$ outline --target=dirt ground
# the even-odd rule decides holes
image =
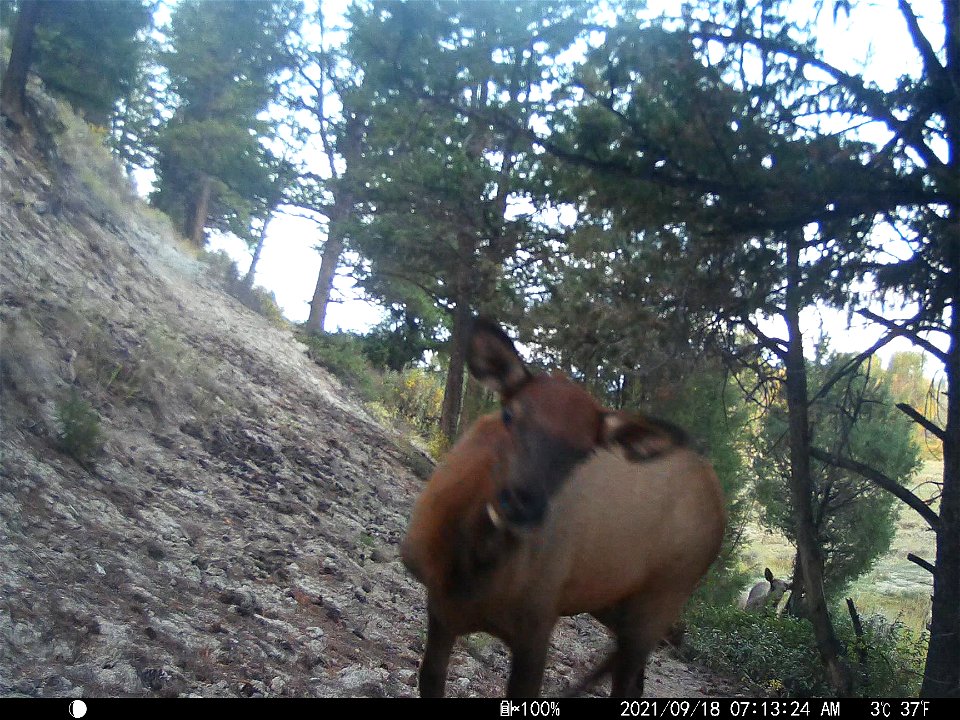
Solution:
[[[0,696],[212,696],[403,697],[416,695],[415,673],[424,642],[425,594],[397,560],[397,548],[415,495],[430,469],[429,460],[392,430],[375,422],[338,382],[309,360],[290,330],[274,326],[224,293],[206,265],[181,252],[167,221],[133,199],[90,197],[93,184],[78,165],[63,165],[17,146],[3,129],[0,240],[2,427],[0,446]],[[580,677],[605,653],[609,641],[596,623],[584,617],[565,620],[556,631],[543,691],[552,696]],[[502,694],[509,661],[503,647],[483,636],[459,642],[450,668],[448,695],[495,696]],[[651,660],[646,689],[654,697],[730,697],[750,694],[736,683],[685,664],[664,650]],[[66,453],[59,438],[64,408],[70,402],[93,408],[100,419],[99,454],[81,463]]]

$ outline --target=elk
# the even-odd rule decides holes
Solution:
[[[500,395],[502,411],[479,418],[449,452],[416,501],[401,549],[402,562],[427,589],[427,639],[419,673],[419,690],[422,697],[443,696],[452,646],[459,635],[482,631],[502,639],[513,655],[506,695],[532,698],[540,693],[550,635],[559,617],[589,612],[613,632],[617,644],[603,668],[611,673],[613,696],[642,695],[646,662],[719,552],[726,521],[722,490],[709,462],[686,446],[684,433],[671,424],[604,408],[584,389],[561,374],[534,374],[526,367],[508,336],[497,325],[478,319],[469,338],[468,365],[473,376]]]
[[[759,611],[765,608],[776,608],[786,592],[792,589],[792,584],[774,577],[770,568],[765,568],[764,575],[767,581],[757,583],[751,588],[744,604],[744,609],[751,611]]]

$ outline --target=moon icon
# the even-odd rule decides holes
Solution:
[[[69,714],[74,718],[83,718],[87,711],[87,707],[84,701],[80,700],[73,700],[69,706]]]

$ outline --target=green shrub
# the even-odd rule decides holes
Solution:
[[[365,400],[372,401],[377,399],[380,383],[377,374],[364,357],[362,350],[362,341],[360,337],[351,333],[340,332],[336,333],[305,333],[299,338],[308,346],[308,356],[318,364],[325,368],[348,385],[358,391]]]
[[[733,606],[704,606],[693,609],[690,614],[687,637],[692,650],[697,659],[719,671],[735,675],[775,694],[797,697],[809,697],[823,695],[829,692],[816,649],[811,626],[805,621],[790,617],[778,617],[767,614],[747,613]]]
[[[240,273],[236,263],[225,250],[210,251],[203,249],[197,255],[197,259],[207,266],[209,276],[228,293],[239,281]]]
[[[245,286],[241,278],[233,286],[227,289],[228,293],[239,300],[243,305],[264,317],[273,325],[279,327],[285,327],[287,323],[283,316],[282,311],[276,300],[275,294],[259,286],[251,288]]]
[[[237,299],[246,307],[265,317],[275,326],[282,327],[287,325],[274,293],[258,286],[250,287],[246,285],[236,262],[224,250],[210,251],[203,249],[197,255],[197,259],[206,265],[208,274],[225,292]]]
[[[102,439],[99,416],[89,403],[81,397],[76,390],[72,390],[69,398],[57,405],[56,418],[59,425],[58,445],[61,450],[82,464],[89,464],[100,451]]]
[[[381,382],[381,396],[383,404],[396,410],[398,415],[415,426],[420,432],[427,433],[439,427],[444,391],[444,380],[441,374],[420,368],[410,368],[400,372],[388,371],[383,375]]]
[[[368,411],[384,423],[399,421],[408,426],[425,442],[427,451],[436,459],[444,454],[449,446],[449,442],[439,429],[445,379],[442,373],[420,368],[411,368],[398,372],[389,370],[382,373],[370,365],[365,352],[365,337],[339,331],[338,333],[303,333],[299,338],[307,345],[309,357],[360,393],[366,404]]]
[[[271,322],[274,326],[281,327],[287,327],[288,323],[284,317],[282,310],[277,301],[274,293],[258,286],[256,286],[249,291],[253,298],[248,305],[241,297],[241,301],[256,312]]]
[[[863,638],[857,638],[850,623],[845,623],[838,628],[838,637],[849,650],[849,659],[854,670],[858,694],[867,697],[916,697],[919,692],[929,637],[925,631],[917,635],[899,620],[891,622],[882,615],[877,614],[862,618]]]
[[[427,448],[430,454],[434,459],[439,460],[450,448],[452,443],[443,433],[438,427],[431,432],[427,438]]]
[[[770,614],[747,613],[735,607],[701,605],[690,609],[687,620],[689,650],[695,658],[718,671],[737,676],[772,694],[794,697],[828,696],[832,693],[817,651],[812,626],[805,620],[787,616],[780,617]],[[926,638],[916,638],[900,623],[890,623],[878,615],[864,621],[864,637],[857,639],[849,622],[839,622],[847,614],[838,610],[834,616],[838,638],[846,649],[847,660],[855,674],[855,694],[866,697],[911,696],[918,692]]]

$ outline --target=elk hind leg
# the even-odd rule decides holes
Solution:
[[[657,642],[652,643],[630,633],[619,634],[617,640],[618,646],[613,667],[611,697],[621,698],[632,697],[642,697],[645,679],[645,668],[650,653]]]
[[[642,697],[645,680],[645,670],[648,658],[678,616],[682,602],[664,602],[663,598],[653,603],[634,598],[626,601],[617,609],[615,622],[612,626],[618,642],[612,675],[612,697]]]

